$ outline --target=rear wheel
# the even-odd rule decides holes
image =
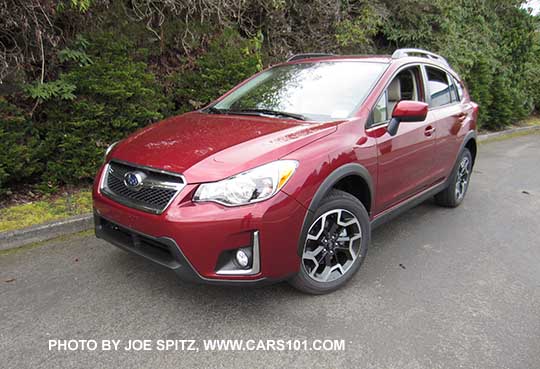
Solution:
[[[460,205],[464,198],[468,188],[471,174],[472,172],[472,156],[470,152],[467,148],[464,148],[458,159],[458,163],[451,176],[449,185],[446,189],[435,195],[435,200],[437,204],[447,207],[456,207]]]
[[[306,234],[302,238],[304,242],[302,251],[300,272],[289,281],[293,286],[302,291],[313,294],[322,294],[331,292],[343,286],[358,270],[366,255],[369,241],[370,231],[369,216],[361,202],[356,198],[348,193],[334,189],[329,195],[325,197],[320,206],[315,213]]]

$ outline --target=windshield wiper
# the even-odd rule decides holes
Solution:
[[[269,109],[241,109],[239,110],[227,110],[226,113],[229,114],[244,114],[249,115],[253,114],[258,115],[266,115],[286,117],[304,121],[308,119],[300,114],[291,113],[287,112],[277,111]]]
[[[206,109],[207,113],[217,114],[240,115],[268,115],[280,117],[286,117],[304,121],[308,119],[305,116],[298,114],[279,111],[268,109],[240,109],[236,110],[226,109],[221,109],[212,106]]]
[[[211,106],[206,109],[205,109],[208,113],[217,114],[226,114],[227,112],[227,110],[223,110],[218,108],[213,107],[215,106]]]

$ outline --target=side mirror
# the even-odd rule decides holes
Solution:
[[[397,132],[400,122],[420,122],[425,120],[427,116],[428,112],[428,104],[423,102],[415,101],[403,100],[398,102],[394,108],[392,115],[392,118],[387,128],[387,132],[391,135],[394,136]]]

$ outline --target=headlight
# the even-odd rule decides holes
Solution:
[[[194,196],[194,201],[210,201],[219,203],[228,206],[237,206],[262,201],[270,198],[280,190],[293,174],[299,163],[293,160],[279,160],[247,171],[224,180],[217,182],[203,184],[199,186]]]
[[[118,144],[119,141],[112,143],[106,150],[104,157],[104,160],[106,160],[109,154],[116,144]]]

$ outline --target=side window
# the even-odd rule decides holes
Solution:
[[[451,96],[451,100],[452,102],[456,102],[460,101],[458,94],[457,86],[455,80],[451,77],[448,74],[448,77],[451,82],[450,90]]]
[[[381,96],[375,106],[373,110],[373,123],[375,124],[385,122],[388,120],[387,105],[387,97],[386,90]]]
[[[461,84],[457,79],[453,78],[453,81],[455,86],[457,90],[458,98],[459,100],[457,101],[461,101],[463,98],[463,88]]]
[[[430,107],[435,107],[442,106],[451,103],[450,86],[445,72],[441,70],[429,67],[426,67],[426,69],[428,80],[429,91],[431,99]]]
[[[402,100],[424,101],[424,95],[422,87],[422,82],[420,68],[417,66],[401,70],[394,78],[388,86],[375,105],[372,111],[372,124],[379,124],[390,120],[394,108],[397,103]]]

